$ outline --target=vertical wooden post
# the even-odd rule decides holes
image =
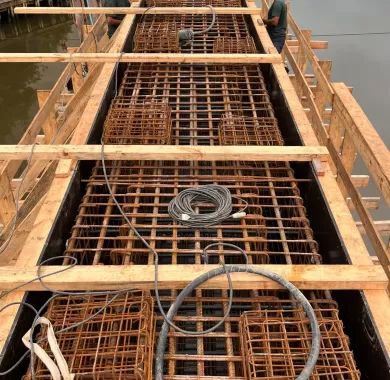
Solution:
[[[57,130],[57,122],[56,120],[54,107],[53,106],[53,110],[50,111],[45,122],[42,125],[43,133],[44,131],[45,140],[44,140],[46,144],[49,144],[52,140]],[[42,107],[46,101],[46,100],[50,94],[50,91],[46,90],[37,90],[37,96],[39,108],[43,108]]]
[[[315,99],[316,104],[320,114],[322,120],[324,119],[324,115],[326,106],[327,98],[326,94],[327,95],[318,83],[314,91]],[[319,60],[318,63],[325,76],[328,81],[330,81],[332,65],[332,61],[330,60]]]
[[[11,182],[6,172],[0,176],[0,221],[4,228],[11,222],[16,213],[16,208],[14,196],[12,191]]]
[[[307,65],[307,59],[306,55],[305,50],[301,43],[299,43],[299,45],[297,55],[297,62],[298,66],[302,73],[303,74],[305,74]],[[312,33],[311,30],[302,30],[303,35],[309,43],[310,44],[311,37]]]
[[[80,63],[73,63],[71,64],[75,65],[75,71],[72,76],[72,84],[74,93],[75,93],[80,89],[82,85],[84,80],[82,74],[82,64]],[[67,49],[69,53],[71,53],[75,52],[77,48],[75,47],[68,47]]]

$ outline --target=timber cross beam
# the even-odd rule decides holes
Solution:
[[[38,63],[53,63],[60,62],[83,63],[87,62],[94,63],[116,63],[120,62],[133,63],[173,63],[192,64],[190,63],[204,64],[208,63],[213,64],[257,64],[282,63],[282,58],[280,54],[259,54],[255,53],[247,54],[205,53],[172,53],[168,54],[164,53],[0,53],[0,63],[25,63],[29,62]]]
[[[328,158],[327,148],[323,146],[188,146],[166,145],[104,145],[103,151],[105,160],[169,160],[220,161],[231,160],[248,161],[297,161],[304,162],[311,161],[326,162]],[[86,160],[100,160],[102,155],[102,145],[0,145],[0,160],[25,160],[31,157],[35,160],[54,160],[63,159]]]
[[[39,268],[40,276],[46,276],[43,283],[52,289],[61,290],[104,290],[130,288],[153,289],[154,285],[155,271],[155,265],[90,265],[92,266],[79,265],[75,266],[43,266]],[[334,290],[385,290],[388,285],[388,279],[381,266],[373,265],[300,265],[268,264],[266,265],[248,265],[252,268],[267,270],[278,274],[301,289]],[[158,285],[160,289],[182,289],[189,283],[199,276],[219,267],[218,265],[184,264],[180,265],[159,265],[158,270]],[[24,291],[47,291],[39,281],[26,283],[36,278],[38,267],[29,268],[14,266],[0,267],[0,290],[7,290],[25,284]],[[240,272],[231,274],[234,289],[278,289],[282,288],[279,284],[265,277],[249,273]],[[213,288],[224,289],[228,288],[227,276],[222,275],[208,281],[199,287],[204,288]],[[63,271],[51,276],[49,275],[59,271]]]
[[[15,7],[14,10],[15,14],[111,14],[115,13],[115,14],[164,15],[212,14],[210,7],[154,7],[150,8],[136,7],[58,7]],[[231,7],[213,7],[213,12],[218,15],[257,15],[261,14],[261,8]]]

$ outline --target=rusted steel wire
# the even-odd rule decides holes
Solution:
[[[76,375],[74,379],[116,379],[120,380],[145,379],[152,379],[153,346],[155,330],[155,320],[153,308],[153,301],[148,292],[135,291],[120,296],[113,301],[105,310],[92,319],[73,329],[55,334],[59,347],[69,366],[70,372]],[[96,313],[100,309],[110,300],[111,296],[86,296],[67,296],[56,298],[49,306],[46,316],[51,322],[55,332],[77,323]],[[51,380],[50,373],[40,360],[36,360],[36,380]],[[47,340],[43,340],[40,344],[50,356],[51,352]],[[37,339],[45,338],[45,329],[43,329]],[[30,380],[32,376],[28,373],[23,380]]]
[[[146,239],[157,250],[162,264],[182,264],[201,263],[201,252],[206,245],[220,241],[231,242],[246,250],[252,263],[276,263],[315,264],[321,261],[317,243],[314,239],[294,174],[287,163],[250,163],[228,162],[222,163],[204,162],[200,163],[178,162],[133,162],[118,161],[106,163],[111,186],[118,200],[135,226]],[[153,256],[129,230],[118,213],[106,188],[100,163],[97,163],[89,180],[68,245],[67,254],[77,258],[81,264],[152,264]],[[240,220],[229,221],[206,231],[192,230],[174,223],[168,213],[168,204],[183,188],[215,183],[227,186],[232,194],[251,203],[246,217]],[[240,209],[242,205],[234,198],[234,209]]]
[[[145,98],[142,102],[138,103],[134,102],[132,98],[120,96],[114,99],[109,110],[104,126],[103,139],[105,143],[112,144],[168,144],[171,140],[171,131],[172,127],[171,114],[171,110],[166,101],[156,100],[151,97]]]
[[[280,300],[261,307],[259,311],[248,311],[243,313],[240,318],[240,334],[242,349],[244,354],[245,372],[247,379],[265,379],[270,380],[277,379],[294,380],[302,369],[307,359],[311,341],[311,334],[309,322],[303,310],[294,303]],[[349,348],[349,338],[344,334],[342,321],[339,319],[337,306],[334,301],[316,299],[311,302],[314,309],[320,326],[321,336],[321,348],[319,357],[311,379],[316,380],[329,379],[359,379],[360,375],[356,367],[351,350]]]
[[[157,18],[153,18],[150,22],[142,22],[138,24],[134,37],[134,51],[137,52],[149,53],[154,52],[165,53],[163,52],[172,53],[176,53],[180,51],[180,47],[177,32],[178,34],[178,28],[176,22],[167,20],[163,18],[160,22]]]
[[[246,117],[237,113],[230,112],[222,116],[218,129],[219,135],[219,141],[220,145],[283,145],[283,140],[275,118],[260,118]]]
[[[256,53],[257,50],[254,41],[252,37],[248,36],[242,38],[233,36],[229,37],[222,36],[214,39],[213,52],[216,53],[226,53],[233,54],[238,53],[236,54],[243,53]]]

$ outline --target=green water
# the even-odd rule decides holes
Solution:
[[[36,94],[36,89],[50,89],[53,85],[64,67],[64,64],[12,63],[0,63],[0,144],[5,144],[17,143],[25,130],[38,110],[38,104]],[[70,17],[66,16],[46,15],[35,15],[29,16],[21,15],[12,21],[0,19],[0,52],[64,52],[64,46],[77,46],[79,42],[79,37]]]

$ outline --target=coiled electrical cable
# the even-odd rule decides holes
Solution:
[[[219,224],[230,217],[235,218],[239,218],[245,216],[245,210],[248,204],[245,200],[246,206],[241,211],[232,215],[232,195],[227,187],[219,185],[211,184],[193,188],[189,188],[182,191],[174,198],[170,202],[168,206],[168,212],[171,217],[179,223],[192,228],[205,228]],[[207,204],[211,204],[215,207],[215,211],[201,214],[195,211],[194,207],[200,203]]]

